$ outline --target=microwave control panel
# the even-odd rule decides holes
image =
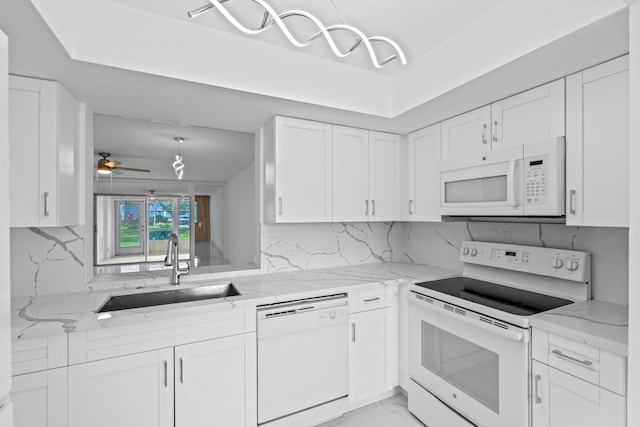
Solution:
[[[549,193],[549,155],[542,155],[544,156],[532,157],[524,159],[524,199],[526,205],[543,205],[548,203]]]

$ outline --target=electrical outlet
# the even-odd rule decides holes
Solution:
[[[295,255],[297,251],[297,243],[294,241],[289,241],[288,244],[288,255],[291,256]]]

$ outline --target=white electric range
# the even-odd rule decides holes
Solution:
[[[589,252],[484,242],[464,241],[462,245],[460,259],[464,264],[462,276],[411,285],[409,295],[409,410],[430,427],[526,427],[530,425],[529,397],[531,392],[530,367],[530,315],[591,298],[591,261]]]

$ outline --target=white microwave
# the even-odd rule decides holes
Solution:
[[[562,137],[519,145],[515,145],[491,151],[439,162],[440,196],[440,210],[442,215],[461,216],[563,216],[565,212],[565,141]]]

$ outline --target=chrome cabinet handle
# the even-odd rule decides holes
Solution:
[[[44,192],[44,216],[47,217],[49,216],[48,205],[49,192]]]
[[[183,358],[181,358],[179,359],[180,367],[180,382],[181,384],[184,383],[184,375],[183,362]]]
[[[365,215],[368,216],[369,214],[369,201],[367,200],[365,200]]]
[[[589,367],[593,364],[591,361],[587,360],[581,360],[568,355],[562,353],[560,350],[555,349],[551,352],[556,355],[558,355],[557,356],[576,363]]]
[[[570,203],[570,213],[571,215],[575,215],[576,213],[575,203],[576,197],[576,190],[572,189],[570,191],[570,195],[569,199]]]
[[[539,385],[541,380],[541,376],[540,375],[536,375],[535,378],[535,402],[536,404],[540,404],[542,401],[542,400],[539,394]]]
[[[356,342],[356,327],[355,323],[352,323],[352,342]]]
[[[166,359],[164,362],[164,387],[167,388],[168,386],[168,362]]]
[[[372,215],[375,215],[375,200],[373,200],[371,201],[372,205]]]
[[[364,299],[363,302],[366,303],[377,301],[378,301],[382,298],[378,297],[376,297],[372,298]]]
[[[279,197],[278,200],[279,207],[278,208],[278,215],[281,216],[282,216],[283,210],[283,204],[282,197]]]
[[[486,133],[487,125],[485,124],[483,124],[482,139],[482,144],[487,144]]]
[[[413,200],[409,200],[409,215],[413,215],[413,212],[412,208]]]
[[[497,137],[498,129],[498,122],[496,119],[493,124],[494,124],[493,134],[492,139],[495,143],[496,142],[498,141],[498,135]]]

